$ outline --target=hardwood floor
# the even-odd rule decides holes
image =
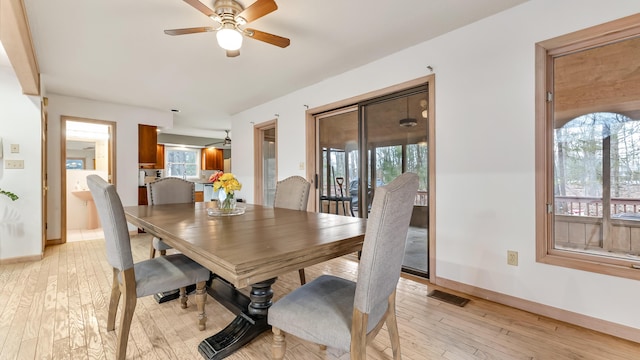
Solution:
[[[0,359],[114,359],[115,332],[106,332],[107,303],[110,291],[111,269],[106,261],[103,240],[90,240],[48,247],[41,262],[0,265]],[[448,290],[404,278],[399,283],[397,295],[397,312],[403,360],[435,359],[579,359],[624,360],[640,359],[640,344],[627,341],[473,297],[469,303],[463,309],[426,296],[431,289]],[[159,305],[150,297],[138,299],[129,339],[127,359],[202,359],[197,350],[198,344],[232,320],[233,315],[210,297],[207,302],[208,328],[203,332],[198,331],[195,301],[190,295],[190,307],[183,311],[176,300]],[[348,359],[348,354],[338,354],[288,335],[285,360]],[[357,272],[355,256],[347,256],[306,269],[308,281],[324,273],[355,279]],[[271,332],[266,332],[240,351],[227,359],[270,359]],[[392,359],[388,335],[384,327],[367,351],[368,359]],[[274,286],[275,300],[300,285],[297,271],[279,278]],[[150,235],[142,234],[132,238],[134,261],[148,257]]]

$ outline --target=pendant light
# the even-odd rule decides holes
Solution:
[[[399,125],[403,127],[413,127],[417,125],[417,120],[414,118],[410,118],[409,115],[409,96],[407,96],[406,99],[406,118],[399,120]]]

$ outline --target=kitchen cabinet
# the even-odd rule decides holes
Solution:
[[[206,148],[202,150],[201,163],[201,170],[223,170],[224,166],[223,154],[223,150],[214,148]]]
[[[138,205],[148,205],[147,193],[147,189],[146,186],[139,186],[138,189]]]
[[[147,189],[146,186],[139,186],[138,189],[138,205],[148,205],[147,193]],[[142,233],[146,232],[142,229],[138,228],[138,233]]]
[[[164,144],[157,144],[156,149],[156,163],[154,168],[157,169],[164,169],[165,160],[164,159]]]
[[[195,191],[195,202],[203,202],[204,200],[204,195],[203,191]]]
[[[155,163],[149,164],[139,164],[140,169],[164,169],[165,162],[164,159],[164,149],[165,149],[163,144],[158,144],[156,147],[156,156]]]
[[[138,161],[140,165],[148,165],[155,164],[157,160],[157,127],[148,125],[138,124],[138,138],[139,142],[138,151],[139,161]]]

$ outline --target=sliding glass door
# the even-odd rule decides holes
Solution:
[[[321,115],[317,118],[319,151],[321,169],[318,180],[320,203],[320,211],[343,215],[354,216],[357,211],[357,198],[351,194],[354,188],[357,192],[357,185],[352,189],[351,184],[357,184],[360,165],[358,134],[358,115],[357,106]]]
[[[404,172],[414,172],[419,175],[420,185],[415,200],[403,267],[404,271],[427,277],[428,273],[428,102],[427,85],[396,93],[316,117],[319,150],[318,150],[320,167],[318,176],[320,211],[350,216],[367,217],[377,188],[390,182]]]

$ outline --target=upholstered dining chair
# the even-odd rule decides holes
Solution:
[[[411,173],[404,173],[387,185],[377,189],[367,223],[367,227],[356,282],[329,275],[323,275],[287,294],[272,305],[268,313],[268,322],[272,327],[273,334],[272,353],[273,359],[283,359],[285,351],[284,332],[315,343],[344,351],[350,351],[350,359],[356,360],[366,359],[366,344],[372,340],[385,322],[391,339],[393,358],[397,360],[401,358],[399,336],[395,312],[396,288],[400,275],[409,223],[413,205],[418,186],[418,175]]]
[[[195,184],[189,181],[173,177],[161,178],[147,184],[147,195],[148,205],[154,205],[195,202]],[[150,251],[150,258],[154,258],[157,250],[162,256],[166,255],[166,250],[173,248],[159,238],[154,236],[152,240]]]
[[[206,326],[205,303],[207,295],[205,289],[206,283],[210,276],[210,271],[182,254],[174,254],[134,263],[132,253],[127,223],[121,201],[114,186],[97,175],[89,175],[86,180],[94,200],[103,228],[105,240],[107,260],[113,268],[113,280],[107,320],[107,331],[115,330],[116,315],[120,297],[124,298],[122,306],[116,346],[116,358],[124,360],[126,356],[126,352],[130,327],[138,298],[178,288],[180,289],[181,307],[186,309],[187,303],[186,286],[196,283],[196,301],[199,317],[198,324],[199,330],[204,330]]]
[[[310,183],[300,176],[291,176],[276,183],[276,189],[274,199],[274,208],[283,208],[302,211],[306,211],[308,200],[310,187]],[[306,277],[304,269],[299,269],[299,276],[301,285],[306,284]]]

